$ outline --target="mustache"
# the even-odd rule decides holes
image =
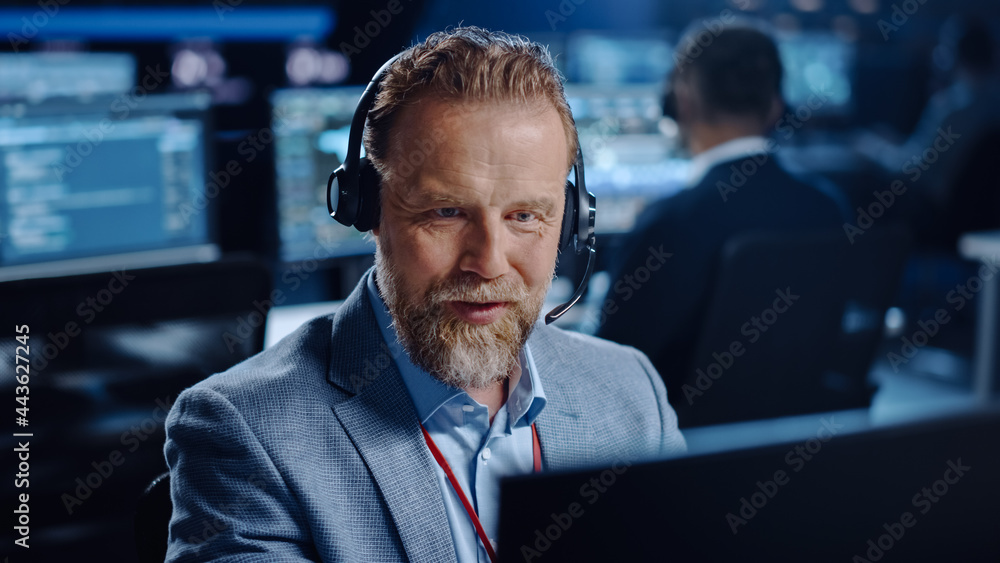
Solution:
[[[428,299],[433,305],[449,301],[460,301],[481,303],[500,302],[519,302],[528,298],[529,294],[527,286],[521,281],[506,275],[491,279],[485,279],[474,273],[468,272],[460,275],[442,280],[433,285],[428,292]]]

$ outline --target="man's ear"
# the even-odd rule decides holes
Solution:
[[[698,119],[700,108],[700,104],[692,87],[685,81],[679,80],[673,85],[676,105],[677,119],[678,123],[690,123]]]

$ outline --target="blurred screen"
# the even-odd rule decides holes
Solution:
[[[661,86],[657,84],[638,86],[604,86],[568,84],[565,90],[577,125],[585,166],[587,188],[597,196],[598,206],[596,228],[598,232],[609,233],[629,232],[633,227],[636,219],[649,202],[671,195],[685,186],[690,162],[675,157],[667,140],[658,128],[662,112],[660,104]]]
[[[566,76],[569,83],[609,85],[640,84],[662,84],[668,72],[673,66],[673,43],[663,34],[639,34],[619,35],[580,32],[568,37],[566,48]]]
[[[13,279],[43,275],[81,273],[115,267],[106,259],[128,253],[144,253],[128,263],[152,266],[212,259],[218,251],[212,246],[206,185],[205,118],[208,100],[206,95],[148,96],[131,108],[122,97],[85,103],[61,101],[35,105],[13,104],[0,108],[0,261],[0,279]]]
[[[136,64],[133,55],[114,53],[0,53],[0,100],[25,99],[35,102],[54,97],[75,97],[88,98],[94,96],[119,94],[127,91],[135,84]]]
[[[792,110],[805,104],[813,111],[822,114],[846,114],[852,110],[852,77],[854,70],[855,46],[832,33],[816,32],[802,32],[777,35],[778,46],[785,72],[783,86],[785,100]]]
[[[273,127],[275,134],[275,160],[281,260],[291,262],[326,257],[366,254],[374,251],[374,243],[365,234],[337,223],[329,214],[326,201],[327,182],[330,174],[342,163],[348,144],[351,120],[364,87],[359,86],[324,89],[299,89],[279,90],[272,95]]]

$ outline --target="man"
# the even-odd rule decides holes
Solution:
[[[173,503],[168,561],[187,561],[231,557],[235,560],[412,561],[487,561],[497,532],[499,477],[533,472],[537,448],[544,470],[671,454],[685,448],[660,378],[644,356],[633,349],[535,324],[554,271],[564,203],[565,179],[576,154],[576,133],[557,73],[546,50],[521,38],[474,28],[437,33],[407,51],[392,65],[369,116],[364,148],[381,176],[381,217],[375,233],[376,263],[335,315],[314,319],[267,351],[182,393],[167,420],[166,458],[171,469]],[[473,522],[481,521],[485,543]]]
[[[765,139],[785,110],[781,95],[782,67],[775,43],[766,33],[746,23],[736,23],[714,31],[697,25],[681,39],[675,54],[676,66],[671,75],[666,110],[675,112],[682,140],[692,155],[690,188],[647,207],[625,245],[626,253],[611,269],[612,281],[608,297],[615,305],[597,332],[598,336],[635,347],[647,354],[665,379],[669,395],[676,406],[685,402],[682,386],[694,372],[693,361],[723,245],[731,236],[752,230],[795,230],[839,228],[844,217],[839,205],[832,198],[786,173],[775,160],[776,141]],[[673,255],[639,287],[622,286],[646,265],[651,247]]]
[[[929,246],[952,253],[961,234],[968,231],[994,229],[998,225],[997,198],[993,185],[993,163],[976,160],[991,157],[1000,137],[1000,82],[994,68],[994,45],[989,24],[982,19],[967,15],[955,15],[946,20],[940,31],[939,43],[934,50],[934,63],[949,84],[929,100],[912,134],[902,143],[896,144],[873,132],[863,132],[857,139],[856,148],[860,154],[872,159],[888,173],[913,185],[911,220],[920,246]],[[954,285],[949,279],[944,287]]]

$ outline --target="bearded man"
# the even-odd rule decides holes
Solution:
[[[381,211],[374,229],[377,262],[335,314],[312,320],[268,350],[183,392],[167,419],[166,457],[172,473],[169,561],[237,560],[242,561],[487,561],[495,557],[500,477],[665,456],[685,449],[661,379],[644,355],[636,350],[536,323],[555,270],[565,198],[565,182],[577,154],[576,131],[557,71],[545,49],[522,38],[471,27],[438,33],[404,52],[389,68],[367,120],[364,142],[367,156],[379,174]]]

